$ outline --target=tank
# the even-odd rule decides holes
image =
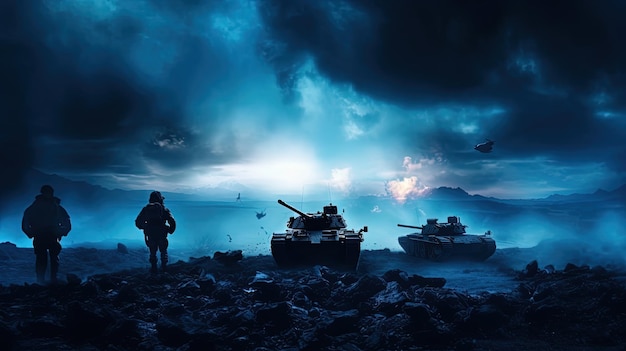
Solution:
[[[493,255],[496,249],[496,244],[495,240],[491,238],[490,230],[483,234],[467,234],[465,230],[467,226],[461,223],[460,218],[456,216],[449,216],[447,223],[439,223],[437,219],[427,219],[427,224],[423,226],[416,226],[397,224],[400,227],[419,229],[421,233],[412,233],[398,238],[399,244],[407,254],[418,257],[434,261],[451,260],[462,260],[483,261]]]
[[[289,205],[282,200],[278,200],[279,204],[295,212],[298,216],[289,218],[285,233],[273,233],[271,241],[271,253],[278,266],[283,267],[291,267],[305,265],[314,265],[318,264],[357,270],[359,262],[363,233],[368,231],[367,225],[357,231],[350,229],[346,229],[346,224],[342,215],[338,214],[337,207],[331,203],[323,207],[323,211],[315,213],[305,213]]]

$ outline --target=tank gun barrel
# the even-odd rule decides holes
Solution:
[[[421,226],[416,226],[400,224],[397,224],[398,227],[402,227],[416,229],[423,229],[423,227]]]
[[[291,206],[280,199],[279,198],[278,203],[298,214],[303,217],[310,218],[311,216]]]

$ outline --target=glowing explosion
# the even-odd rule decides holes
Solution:
[[[423,196],[429,188],[421,183],[415,175],[410,177],[406,177],[402,180],[393,180],[386,183],[386,188],[387,194],[391,195],[395,200],[402,204],[408,199]]]

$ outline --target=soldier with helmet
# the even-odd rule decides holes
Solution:
[[[60,204],[61,200],[54,195],[54,189],[49,185],[43,185],[40,190],[40,194],[36,196],[34,201],[24,212],[22,220],[22,230],[28,237],[33,239],[33,245],[36,258],[36,275],[38,284],[43,284],[48,264],[48,255],[50,260],[50,273],[51,283],[56,283],[59,266],[59,254],[61,250],[61,238],[69,233],[71,229],[71,225],[70,218],[66,210]]]
[[[160,251],[161,263],[161,270],[165,272],[168,260],[168,255],[167,251],[169,243],[167,238],[168,234],[173,234],[176,229],[176,223],[170,210],[164,206],[164,201],[165,197],[158,191],[153,191],[150,195],[148,204],[144,206],[134,222],[137,228],[144,231],[144,237],[150,253],[149,260],[151,264],[150,273],[157,273],[157,251]]]

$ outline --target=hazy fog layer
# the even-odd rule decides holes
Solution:
[[[547,264],[565,261],[580,264],[609,264],[626,265],[623,254],[626,240],[618,225],[625,214],[624,207],[598,204],[595,210],[586,210],[576,205],[561,204],[514,206],[490,202],[489,207],[473,202],[420,201],[400,205],[391,198],[370,198],[335,202],[350,228],[358,230],[365,226],[369,228],[361,249],[372,250],[388,248],[393,251],[402,251],[396,239],[415,230],[397,227],[397,224],[424,225],[428,217],[445,221],[448,215],[459,215],[469,234],[481,234],[490,229],[499,249],[536,247],[535,253]],[[235,201],[227,202],[205,201],[165,201],[179,224],[176,233],[170,236],[170,250],[190,251],[195,255],[211,255],[216,251],[242,249],[245,255],[270,255],[270,241],[272,233],[284,231],[288,217],[297,215],[273,201]],[[99,210],[84,210],[70,202],[66,206],[72,217],[74,229],[62,243],[66,246],[89,246],[113,249],[118,242],[135,247],[143,247],[143,233],[134,227],[134,220],[144,203],[111,203]],[[11,241],[22,247],[30,247],[31,243],[19,229],[19,212],[0,221],[0,241]],[[329,202],[301,202],[294,198],[284,198],[288,203],[306,212],[316,212]],[[266,216],[258,219],[256,214],[264,212]]]

